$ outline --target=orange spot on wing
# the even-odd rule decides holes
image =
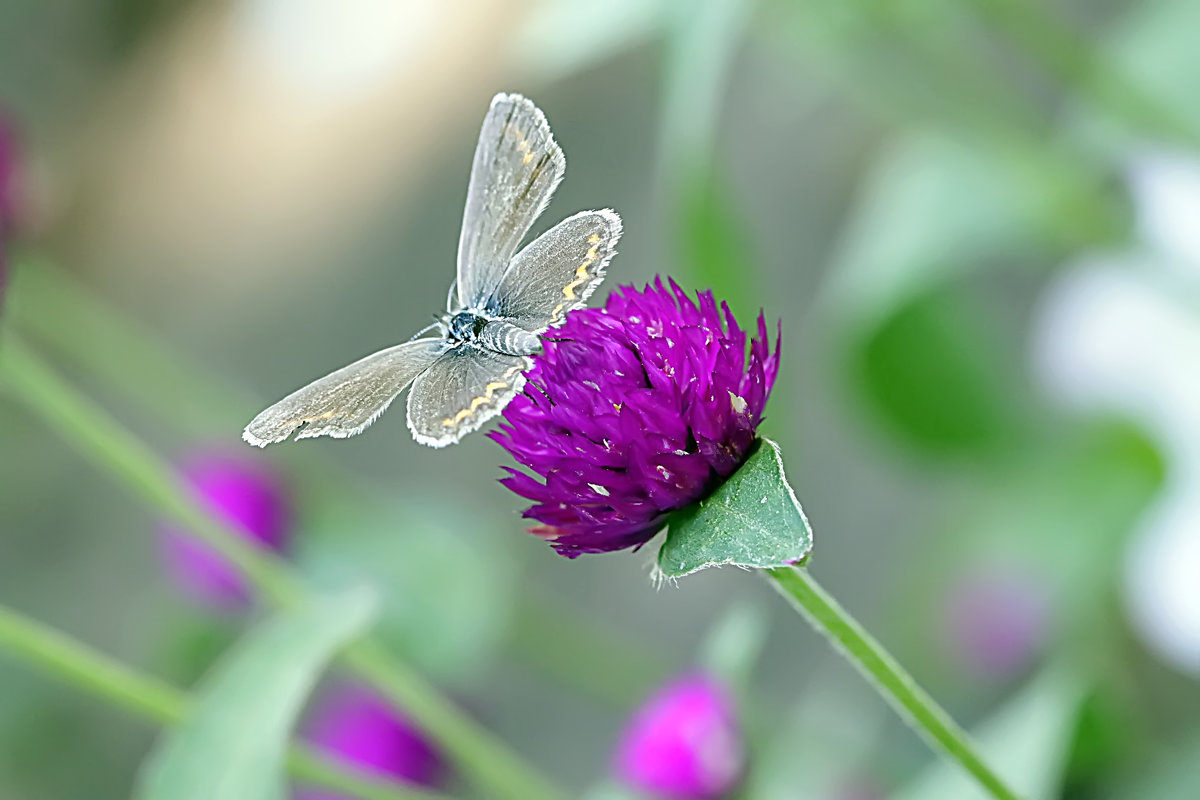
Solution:
[[[507,388],[510,384],[509,379],[523,368],[519,365],[510,368],[503,373],[500,380],[494,381],[487,384],[484,389],[484,393],[472,399],[468,407],[459,411],[451,417],[444,418],[442,422],[444,427],[454,427],[470,416],[481,406],[489,402],[493,399],[496,392]]]
[[[575,271],[575,278],[562,289],[565,300],[576,300],[575,290],[589,281],[591,277],[589,267],[598,257],[598,243],[600,239],[599,234],[592,234],[587,241],[593,245],[587,250],[584,259]],[[565,301],[558,304],[552,312],[551,317],[551,324],[558,321],[562,312],[566,305]]]

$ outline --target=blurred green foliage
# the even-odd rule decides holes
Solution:
[[[946,286],[913,298],[899,307],[865,335],[865,341],[853,349],[847,364],[857,388],[871,403],[881,418],[916,447],[947,455],[1019,447],[1022,436],[1022,418],[1020,376],[1010,355],[1002,351],[996,331],[986,324],[986,310],[961,286]]]
[[[200,3],[0,0],[0,105],[19,114],[53,188],[46,231],[28,246],[51,254],[29,263],[6,297],[4,329],[28,338],[161,453],[233,436],[266,392],[369,344],[382,326],[406,336],[417,309],[439,308],[451,260],[477,98],[510,87],[539,98],[572,163],[556,205],[613,206],[625,215],[627,234],[609,276],[615,285],[673,272],[687,288],[713,287],[741,318],[761,307],[785,323],[784,372],[769,414],[816,532],[815,571],[982,738],[1033,796],[1190,800],[1195,791],[1200,697],[1193,678],[1168,674],[1135,639],[1123,615],[1121,579],[1132,537],[1174,469],[1136,422],[1102,415],[1084,419],[1055,408],[1029,377],[1030,319],[1046,281],[1080,254],[1129,248],[1136,215],[1122,181],[1130,148],[1152,144],[1195,150],[1200,144],[1199,2],[868,1],[652,2],[600,15],[586,3],[536,2],[520,30],[496,30],[496,56],[478,57],[480,92],[438,74],[437,92],[472,109],[418,152],[427,165],[366,207],[352,247],[318,278],[274,278],[269,290],[203,294],[102,260],[103,237],[75,223],[74,188],[86,187],[106,130],[86,109],[136,111],[154,95],[127,74],[145,55],[178,46]],[[501,453],[481,439],[435,455],[410,445],[402,427],[383,422],[360,442],[299,444],[268,456],[301,495],[297,566],[320,587],[369,579],[383,592],[381,633],[393,650],[463,697],[500,735],[574,789],[599,779],[622,715],[661,677],[695,663],[705,637],[734,600],[770,597],[723,571],[657,594],[646,585],[645,555],[561,561],[521,531],[514,504],[493,482]],[[155,569],[150,520],[7,400],[0,418],[0,601],[30,611],[139,667],[188,684],[206,672],[246,623],[188,608]],[[758,766],[747,797],[786,798],[801,781],[830,793],[861,785],[911,798],[967,795],[879,711],[868,689],[824,676],[823,645],[768,616],[768,638],[744,699]],[[0,797],[125,797],[150,742],[149,730],[0,658]],[[954,578],[997,563],[1027,568],[1049,595],[1052,641],[1027,670],[1001,681],[966,672],[948,653],[939,624]],[[493,85],[496,62],[507,49],[519,51],[511,84]],[[339,204],[348,189],[333,182],[310,190]],[[244,265],[211,263],[214,276]]]

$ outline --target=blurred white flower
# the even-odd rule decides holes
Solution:
[[[1190,273],[1190,277],[1200,279],[1200,195],[1200,159],[1185,154],[1162,151],[1144,151],[1130,159],[1128,178],[1134,201],[1139,232],[1146,243],[1163,258],[1165,267]]]
[[[1146,512],[1130,542],[1125,575],[1125,597],[1132,624],[1149,648],[1165,661],[1186,672],[1200,677],[1200,244],[1200,159],[1157,151],[1138,155],[1130,160],[1129,180],[1138,218],[1141,247],[1123,255],[1087,256],[1052,282],[1044,294],[1033,331],[1034,368],[1043,386],[1068,405],[1086,411],[1117,411],[1137,420],[1151,433],[1167,462],[1167,481],[1153,507]]]
[[[408,65],[428,37],[437,5],[431,0],[344,0],[338,4],[320,0],[242,0],[236,7],[235,27],[240,35],[240,42],[261,68],[269,70],[296,88],[331,98],[374,90]]]
[[[1131,548],[1127,565],[1126,598],[1128,611],[1135,628],[1150,647],[1168,662],[1193,675],[1200,676],[1200,472],[1193,467],[1189,474],[1172,477],[1160,500],[1146,515]]]

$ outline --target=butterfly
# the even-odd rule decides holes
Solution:
[[[499,413],[524,386],[524,372],[542,348],[541,334],[563,322],[566,313],[583,306],[603,278],[623,229],[619,215],[610,209],[580,212],[558,223],[518,251],[518,246],[548,203],[565,171],[565,156],[553,138],[544,113],[522,95],[497,93],[484,119],[472,166],[458,250],[456,279],[450,286],[446,314],[407,342],[383,349],[301,388],[257,415],[242,432],[245,442],[261,447],[290,438],[349,437],[364,431],[410,383],[406,422],[416,442],[438,448],[453,444]],[[418,338],[433,329],[437,335]]]

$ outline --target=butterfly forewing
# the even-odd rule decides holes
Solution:
[[[482,308],[495,291],[516,249],[550,199],[565,170],[565,159],[551,133],[544,114],[529,100],[519,95],[499,94],[493,100],[482,127],[472,167],[458,253],[457,282],[460,305],[466,308]]]
[[[566,313],[582,306],[603,278],[606,266],[614,254],[622,229],[620,218],[614,211],[606,210],[582,212],[564,220],[530,243],[514,257],[486,311],[533,332],[540,332],[561,322]]]
[[[415,439],[422,444],[439,447],[454,443],[500,412],[524,384],[523,370],[531,363],[525,357],[505,355],[469,344],[464,344],[445,352],[434,364],[416,378],[408,399],[408,424]]]
[[[415,377],[435,363],[450,346],[443,338],[423,338],[385,349],[338,370],[298,390],[260,413],[244,430],[243,437],[249,443],[260,447],[284,440],[299,429],[296,439],[327,435],[340,438],[355,435],[371,424]]]

